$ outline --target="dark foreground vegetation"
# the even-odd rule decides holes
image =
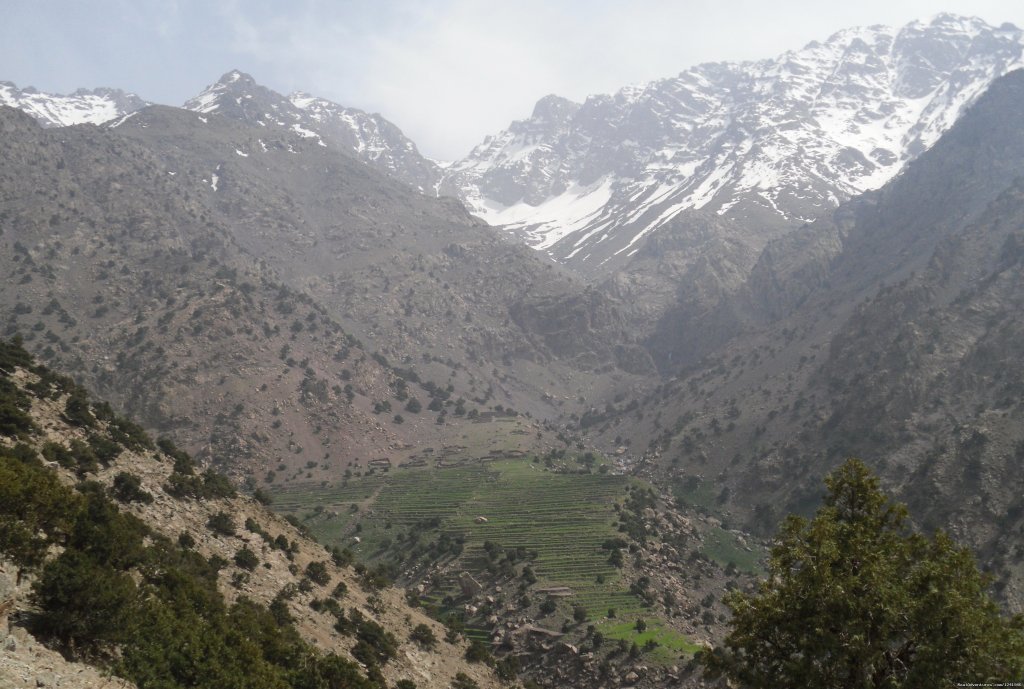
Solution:
[[[128,473],[114,482],[111,496],[103,485],[87,478],[102,462],[95,449],[106,448],[108,460],[128,447],[155,447],[141,432],[119,436],[108,431],[117,421],[98,422],[104,408],[93,405],[74,383],[34,364],[28,354],[16,343],[0,343],[0,434],[11,441],[28,440],[39,432],[29,413],[31,398],[10,379],[16,367],[30,370],[41,378],[30,393],[57,398],[69,394],[66,420],[96,433],[78,451],[61,449],[87,460],[67,459],[82,477],[73,488],[61,482],[56,473],[46,467],[36,450],[24,441],[0,446],[0,552],[23,571],[38,574],[32,590],[37,609],[27,623],[37,638],[60,649],[70,657],[98,665],[145,688],[207,687],[214,688],[374,689],[385,686],[373,662],[366,674],[352,660],[320,652],[302,640],[286,614],[279,614],[245,597],[229,605],[217,588],[217,570],[227,564],[206,558],[156,532],[136,517],[120,511],[115,501],[147,500]],[[181,477],[174,485],[191,484],[181,496],[223,496],[225,479],[210,472],[190,483],[191,468],[185,454],[178,452],[164,457]]]
[[[731,631],[722,647],[701,657],[708,672],[750,687],[826,687],[843,688],[950,687],[960,684],[995,686],[1024,679],[1024,617],[1004,618],[987,592],[989,580],[978,571],[971,553],[940,532],[931,539],[910,529],[906,507],[890,502],[864,463],[850,459],[826,479],[829,495],[813,520],[792,516],[785,521],[770,560],[769,577],[755,594],[735,592],[726,599],[733,612]]]

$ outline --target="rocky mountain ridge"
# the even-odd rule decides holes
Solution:
[[[459,196],[474,213],[522,238],[530,245],[588,273],[619,266],[641,250],[643,237],[690,209],[701,209],[735,220],[764,241],[795,225],[822,217],[851,196],[881,186],[936,140],[996,77],[1022,65],[1022,33],[1012,25],[992,27],[977,19],[941,14],[928,23],[914,22],[898,29],[876,26],[850,29],[775,58],[756,62],[703,64],[666,79],[573,103],[555,95],[539,100],[531,117],[492,137],[446,169],[439,191]]]
[[[233,69],[184,104],[183,108],[201,113],[211,113],[261,126],[278,126],[327,146],[350,153],[377,170],[411,185],[423,193],[432,193],[438,177],[438,167],[419,153],[414,143],[404,135],[398,127],[378,114],[372,114],[300,92],[285,96],[257,84],[251,76]]]
[[[539,100],[530,117],[489,138],[466,157],[443,167],[421,155],[413,142],[386,118],[302,93],[285,96],[257,84],[249,75],[233,69],[184,105],[202,114],[211,112],[261,126],[276,126],[347,153],[424,193],[458,197],[474,214],[586,275],[607,275],[638,254],[650,233],[695,209],[711,213],[742,228],[753,251],[804,222],[826,217],[838,204],[861,192],[879,188],[938,138],[996,77],[1023,66],[1024,34],[1014,25],[990,26],[978,19],[941,13],[928,22],[914,22],[899,28],[876,26],[851,28],[778,57],[757,62],[701,64],[670,78],[575,102],[552,94]],[[135,97],[107,89],[75,93],[73,98],[23,92],[6,83],[0,90],[3,102],[27,110],[49,126],[105,121],[134,111],[146,104]]]

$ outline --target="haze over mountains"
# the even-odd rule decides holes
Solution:
[[[928,23],[914,22],[898,29],[876,26],[845,30],[774,59],[748,63],[708,63],[667,79],[591,97],[581,104],[553,95],[540,99],[532,116],[487,139],[465,158],[442,167],[420,155],[413,143],[385,118],[301,93],[286,97],[257,85],[250,76],[231,71],[183,107],[256,122],[277,122],[350,152],[425,193],[458,196],[474,214],[521,237],[527,244],[587,273],[618,267],[639,251],[641,238],[691,208],[762,227],[758,239],[768,240],[785,228],[818,218],[852,195],[881,186],[939,137],[994,78],[1024,64],[1022,31],[1011,25],[994,28],[977,19],[941,14]],[[26,110],[50,126],[105,121],[147,105],[137,97],[108,89],[63,96],[21,92],[8,83],[0,92],[0,101]]]
[[[381,525],[379,560],[408,550],[374,503],[392,468],[474,466],[484,476],[488,462],[535,455],[516,470],[599,477],[592,452],[602,456],[604,473],[627,472],[651,488],[603,495],[632,557],[614,574],[663,624],[688,638],[718,638],[724,610],[713,594],[737,569],[707,554],[709,539],[727,534],[749,555],[748,534],[770,535],[787,512],[807,513],[818,504],[822,476],[849,454],[863,457],[924,526],[948,529],[981,557],[1007,610],[1024,610],[1024,369],[1024,123],[1024,32],[949,14],[924,23],[851,29],[768,61],[700,65],[667,79],[574,103],[554,95],[542,98],[533,113],[447,166],[429,160],[387,119],[305,94],[281,95],[234,69],[177,109],[106,88],[57,97],[1,84],[0,131],[0,318],[5,338],[19,333],[28,349],[251,488],[342,487],[335,507]],[[443,599],[465,583],[451,567],[480,567],[463,604],[496,647],[539,613],[539,598],[510,601],[508,576],[527,577],[515,552],[502,562],[479,550],[405,567],[403,584]],[[565,653],[596,683],[603,671],[574,644],[592,638],[576,627],[568,651],[552,641],[544,651],[549,671]],[[363,527],[317,506],[324,531],[349,540]],[[403,538],[441,528],[417,512]],[[365,472],[369,494],[348,488],[353,472]],[[576,588],[606,583],[596,568]],[[593,535],[602,568],[613,558]],[[658,681],[670,687],[679,673],[668,668]]]

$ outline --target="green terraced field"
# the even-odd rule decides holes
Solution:
[[[441,532],[466,538],[461,565],[471,572],[486,565],[485,541],[491,541],[505,548],[522,547],[537,554],[531,565],[538,578],[535,588],[569,586],[575,594],[560,605],[568,611],[575,603],[586,607],[592,619],[600,619],[613,607],[621,620],[643,614],[642,601],[623,587],[618,570],[607,562],[608,552],[601,548],[603,541],[616,535],[614,503],[623,500],[632,478],[606,474],[562,474],[544,470],[541,465],[524,459],[499,461],[442,469],[395,469],[387,473],[351,479],[346,486],[290,487],[275,493],[274,508],[303,518],[319,541],[351,546],[362,559],[372,559],[384,545],[392,545],[395,534],[424,520],[439,519]],[[360,543],[354,546],[353,536],[358,522]],[[318,505],[324,509],[317,516],[311,513]],[[476,523],[477,517],[485,517],[486,523]],[[360,511],[351,512],[354,503]]]
[[[685,636],[670,628],[663,625],[660,619],[646,617],[647,627],[644,632],[637,632],[632,621],[607,621],[597,626],[598,630],[602,632],[608,640],[614,640],[623,639],[630,643],[635,643],[642,648],[651,639],[659,645],[648,659],[656,659],[667,663],[676,661],[683,654],[692,654],[701,648],[688,640]]]

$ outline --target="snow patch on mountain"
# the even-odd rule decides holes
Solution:
[[[465,158],[443,169],[437,193],[459,196],[477,215],[525,239],[532,246],[566,262],[603,264],[629,253],[637,242],[687,209],[700,209],[754,224],[789,226],[813,220],[851,196],[882,186],[938,139],[996,78],[1024,64],[1023,32],[1010,24],[995,28],[978,19],[942,14],[927,22],[914,22],[898,29],[881,26],[851,28],[766,61],[700,64],[671,78],[588,98],[582,105],[554,95],[540,99],[531,116],[486,139]]]
[[[530,228],[526,233],[527,241],[537,249],[546,249],[565,236],[584,226],[599,213],[611,198],[612,179],[607,177],[585,187],[575,183],[563,193],[552,196],[538,205],[519,204],[503,206],[487,199],[481,199],[478,206],[482,219],[493,225]],[[545,218],[573,218],[574,222],[549,226]]]
[[[101,88],[90,90],[80,89],[71,94],[54,94],[42,92],[30,87],[21,90],[12,82],[0,82],[0,104],[20,109],[33,117],[45,127],[56,127],[83,124],[99,124],[119,118],[145,107],[149,104],[134,94],[115,89]]]

